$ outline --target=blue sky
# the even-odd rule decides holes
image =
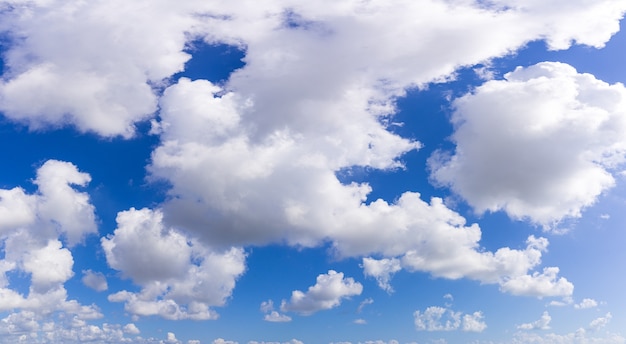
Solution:
[[[421,0],[417,1],[181,1],[0,1],[0,72],[0,343],[345,343],[626,343],[622,263],[625,259],[626,153],[626,34],[620,30],[626,6],[622,0],[518,1]]]

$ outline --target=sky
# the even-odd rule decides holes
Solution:
[[[291,0],[224,1],[220,0],[0,0],[0,343],[377,344],[424,343],[626,343],[626,280],[622,264],[626,259],[626,87],[626,32],[620,31],[626,9],[624,0],[322,0],[310,2]]]

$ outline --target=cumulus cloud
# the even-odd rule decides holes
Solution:
[[[74,260],[71,252],[68,248],[80,242],[84,236],[96,232],[94,208],[87,194],[76,190],[74,186],[84,186],[91,180],[89,175],[79,171],[77,167],[71,163],[54,160],[48,160],[38,170],[34,183],[37,187],[37,192],[29,195],[20,186],[8,190],[0,188],[0,240],[2,244],[3,257],[0,261],[0,311],[11,311],[19,309],[23,312],[32,312],[37,315],[61,311],[87,320],[102,316],[95,306],[82,306],[76,300],[67,300],[67,292],[63,284],[74,276],[73,268]],[[10,287],[7,275],[10,272],[30,274],[30,282],[26,296]]]
[[[575,308],[578,309],[583,309],[594,308],[598,306],[598,304],[596,300],[588,298],[584,298],[580,303],[574,305]]]
[[[370,132],[365,139],[391,140],[401,145],[392,144],[393,150],[369,148],[361,155],[354,153],[357,148],[345,150],[351,143],[329,140],[326,132],[301,134],[288,130],[279,129],[260,141],[248,135],[250,123],[260,120],[255,116],[242,120],[243,116],[251,116],[251,102],[232,92],[227,92],[208,82],[183,79],[166,90],[162,99],[163,144],[154,151],[149,169],[153,178],[163,178],[172,183],[171,198],[163,206],[164,221],[198,236],[205,244],[216,247],[281,242],[308,247],[318,245],[328,240],[332,241],[334,252],[340,257],[379,254],[383,259],[365,257],[363,264],[366,275],[374,277],[383,289],[391,291],[390,278],[401,267],[411,271],[427,271],[438,277],[453,278],[469,277],[485,283],[502,283],[506,280],[523,276],[531,281],[540,276],[528,275],[528,271],[538,265],[547,245],[547,239],[530,237],[526,250],[503,248],[494,252],[480,250],[481,231],[477,224],[467,225],[463,217],[446,207],[440,197],[424,202],[419,193],[405,192],[393,204],[380,199],[364,204],[371,187],[366,184],[341,184],[336,175],[337,168],[359,164],[382,168],[395,168],[398,154],[412,147],[413,143],[396,137],[372,120],[354,120],[349,126],[339,125],[336,130],[355,130],[360,133]],[[361,134],[354,133],[345,137],[356,140]],[[559,288],[565,295],[570,290]],[[371,147],[379,147],[379,143],[372,143]]]
[[[131,323],[128,324],[123,327],[123,329],[124,333],[136,335],[140,333],[140,331],[135,324]]]
[[[530,237],[526,248],[487,251],[480,247],[481,230],[435,198],[425,202],[418,193],[407,192],[391,203],[381,200],[365,203],[372,188],[365,183],[341,183],[336,172],[358,167],[390,170],[403,167],[402,155],[421,147],[420,143],[388,131],[396,100],[407,88],[449,79],[459,66],[469,66],[510,52],[535,39],[545,39],[553,49],[564,49],[574,42],[601,47],[617,29],[626,4],[620,0],[572,1],[563,6],[499,0],[491,8],[476,2],[425,1],[392,3],[327,1],[308,3],[286,0],[264,0],[248,6],[225,2],[188,1],[182,4],[159,1],[124,1],[92,2],[49,0],[45,1],[9,1],[0,15],[0,29],[9,38],[0,90],[0,109],[5,117],[28,124],[33,129],[71,124],[81,131],[91,131],[104,136],[133,136],[135,122],[150,118],[159,104],[161,140],[149,167],[152,178],[166,180],[172,187],[162,210],[131,210],[119,213],[116,233],[101,240],[109,264],[142,288],[139,292],[122,291],[108,296],[111,301],[125,302],[125,310],[134,315],[161,315],[171,319],[216,317],[210,307],[223,305],[246,266],[242,245],[280,242],[307,247],[330,242],[338,256],[377,256],[382,261],[367,260],[373,266],[391,262],[391,266],[370,275],[390,291],[389,280],[398,267],[446,278],[469,278],[501,285],[502,290],[517,294],[543,296],[572,294],[572,284],[556,275],[555,267],[534,272],[547,245],[546,239]],[[36,179],[40,194],[29,195],[21,188],[0,191],[0,232],[6,242],[2,272],[21,269],[33,275],[33,295],[45,292],[65,300],[65,290],[58,286],[72,276],[73,259],[68,248],[96,229],[92,207],[87,197],[70,186],[87,184],[89,177],[67,164],[50,162]],[[571,165],[566,175],[588,181],[566,191],[563,205],[543,211],[548,198],[526,197],[518,214],[542,223],[559,219],[554,216],[575,216],[614,182],[607,168],[620,162],[615,152],[623,149],[602,120],[576,122],[583,110],[573,109],[572,135],[584,138],[567,153],[590,144],[597,133],[580,129],[588,126],[604,135]],[[162,80],[181,70],[189,56],[183,52],[186,43],[197,38],[236,45],[246,50],[245,67],[234,73],[221,89],[207,81],[180,80],[170,87]],[[360,284],[340,276],[338,285],[343,292],[326,299],[315,290],[324,288],[322,281],[284,304],[293,311],[305,313],[336,306],[342,296],[360,294]],[[594,114],[606,110],[608,126],[620,131],[608,106],[622,90],[574,72],[562,77],[564,84],[599,93],[600,105],[577,97]],[[28,299],[5,287],[2,310],[20,306]],[[36,225],[44,235],[33,239],[27,230]],[[523,85],[523,69],[509,74]],[[518,207],[496,204],[515,215]],[[568,68],[548,64],[550,68],[557,74]],[[551,184],[557,192],[567,177]],[[166,88],[162,98],[156,99],[161,87]],[[329,272],[323,279],[338,279]],[[616,151],[604,149],[612,142]]]
[[[84,270],[83,273],[82,282],[88,287],[97,291],[104,291],[108,289],[108,286],[106,278],[103,274],[99,272],[95,272],[91,270]]]
[[[365,257],[362,264],[365,276],[370,276],[375,278],[380,288],[388,292],[389,293],[393,292],[393,289],[389,282],[392,275],[402,269],[401,266],[400,260],[395,258],[389,259],[384,259],[376,260],[371,258]]]
[[[592,331],[596,331],[604,327],[609,323],[612,318],[612,315],[609,311],[604,317],[600,317],[595,319],[590,322],[589,327]]]
[[[245,66],[232,74],[228,81],[219,87],[205,80],[182,79],[166,88],[159,101],[161,142],[152,155],[149,171],[153,179],[166,180],[172,187],[162,208],[167,224],[194,234],[206,245],[221,249],[252,244],[283,243],[308,247],[330,241],[337,256],[375,256],[394,262],[392,269],[374,276],[382,287],[391,291],[390,279],[399,259],[406,270],[428,272],[438,277],[475,279],[485,283],[511,283],[501,290],[522,294],[537,294],[537,290],[561,296],[571,293],[571,283],[557,278],[554,289],[520,290],[520,278],[537,287],[532,279],[545,277],[532,271],[540,262],[541,249],[484,251],[480,247],[480,229],[446,207],[438,197],[424,202],[418,193],[407,192],[391,203],[381,200],[365,203],[372,189],[367,183],[341,183],[336,173],[354,168],[391,169],[402,168],[402,154],[422,147],[419,142],[398,136],[388,128],[395,109],[394,99],[404,94],[406,88],[448,79],[459,66],[469,66],[511,52],[531,40],[545,38],[554,49],[568,47],[573,41],[599,47],[618,29],[618,21],[626,6],[613,0],[601,4],[579,3],[562,9],[530,3],[518,4],[503,3],[489,8],[474,2],[427,1],[428,7],[405,2],[386,7],[372,2],[339,6],[333,3],[297,4],[269,0],[258,4],[264,11],[225,3],[204,5],[215,6],[199,28],[208,43],[223,42],[245,47]],[[605,189],[610,183],[598,187],[585,183],[567,189],[569,193],[590,185],[588,195]],[[571,25],[571,17],[590,24],[593,30]],[[455,24],[445,28],[447,40],[440,39],[443,22]],[[569,210],[585,206],[574,197]],[[557,204],[539,198],[539,203]],[[407,40],[421,43],[406,45]],[[523,264],[513,264],[520,257]]]
[[[570,65],[554,62],[543,62],[526,68],[520,67],[505,75],[503,80],[489,81],[468,94],[454,101],[455,111],[452,120],[456,128],[452,138],[457,146],[452,157],[441,153],[430,159],[432,178],[439,183],[449,186],[479,212],[504,210],[511,218],[529,220],[549,228],[566,217],[580,217],[582,210],[596,202],[599,195],[616,184],[610,169],[624,162],[626,141],[621,133],[626,129],[626,118],[625,114],[626,90],[622,84],[608,84],[589,74],[579,73]]]
[[[216,319],[218,314],[209,307],[223,305],[231,294],[236,280],[245,270],[245,253],[241,248],[233,248],[220,252],[212,251],[196,240],[172,228],[166,227],[162,222],[162,213],[157,210],[131,208],[127,211],[119,212],[117,218],[118,228],[110,235],[101,240],[108,264],[142,287],[140,292],[121,291],[108,296],[111,302],[125,302],[125,308],[129,313],[140,316],[159,315],[168,319]]]
[[[156,110],[157,98],[152,86],[157,85],[164,79],[181,70],[190,56],[183,52],[188,41],[194,37],[194,27],[198,25],[198,14],[207,10],[202,1],[193,1],[173,6],[166,2],[136,1],[132,2],[118,1],[99,3],[75,1],[8,1],[12,5],[3,9],[0,28],[10,39],[10,47],[4,56],[6,67],[0,87],[0,108],[8,118],[26,123],[33,128],[71,124],[81,131],[91,131],[104,136],[133,136],[135,122],[146,119]]]
[[[64,343],[75,344],[88,342],[93,343],[148,343],[153,341],[139,340],[135,341],[124,334],[138,334],[133,331],[127,331],[129,325],[123,326],[116,324],[105,323],[101,325],[93,325],[77,316],[66,316],[69,314],[48,314],[44,315],[31,311],[22,311],[8,314],[5,318],[0,319],[0,340],[4,343]]]
[[[317,278],[316,284],[308,288],[307,293],[297,290],[293,291],[289,301],[283,301],[281,305],[281,310],[284,311],[296,312],[303,315],[309,315],[322,310],[327,310],[339,306],[341,303],[342,299],[361,294],[363,288],[361,284],[357,282],[352,278],[344,278],[344,274],[330,269],[327,274],[320,274]]]
[[[549,325],[552,319],[552,318],[546,310],[539,319],[531,323],[526,323],[522,324],[517,327],[518,329],[527,330],[549,330],[550,326]]]
[[[531,275],[524,275],[516,276],[507,280],[501,284],[501,290],[508,292],[514,295],[522,295],[539,297],[540,298],[546,296],[567,296],[572,295],[574,287],[573,284],[563,277],[557,277],[560,268],[555,267],[548,267],[543,269],[543,273],[535,272]]]
[[[275,311],[270,311],[269,313],[264,316],[264,320],[270,322],[289,322],[293,319],[291,317],[284,314],[280,314],[279,312]]]
[[[471,314],[465,314],[447,308],[435,306],[432,306],[423,311],[414,311],[414,322],[415,326],[418,331],[452,331],[461,330],[467,332],[481,332],[488,327],[483,320],[484,317],[482,312],[478,311]]]

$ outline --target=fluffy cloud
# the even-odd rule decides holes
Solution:
[[[210,307],[223,305],[231,294],[236,280],[245,270],[245,254],[241,248],[231,248],[222,252],[212,251],[193,238],[163,224],[161,211],[146,209],[137,210],[133,208],[119,213],[117,219],[118,227],[112,235],[102,238],[101,242],[109,265],[142,287],[139,293],[122,291],[109,295],[109,300],[113,302],[125,302],[125,309],[132,314],[140,316],[159,315],[168,319],[214,319],[218,316]]]
[[[123,327],[123,329],[124,333],[137,335],[138,333],[139,335],[140,331],[135,324],[131,323],[128,324]]]
[[[363,288],[361,284],[355,281],[351,278],[344,278],[344,274],[330,269],[327,274],[320,274],[317,278],[316,284],[308,288],[307,293],[297,290],[293,291],[289,301],[283,301],[281,305],[281,311],[287,311],[296,312],[303,315],[309,315],[321,310],[327,310],[339,306],[342,299],[361,294]]]
[[[457,312],[450,309],[436,306],[432,306],[423,311],[414,311],[414,322],[415,326],[418,331],[450,331],[461,330],[467,332],[482,332],[487,326],[483,320],[483,316],[482,312],[475,312],[471,314],[464,314],[461,312]]]
[[[282,314],[274,310],[273,300],[269,300],[261,303],[260,310],[265,313],[264,320],[270,322],[291,322],[292,318],[284,314]]]
[[[574,287],[573,284],[562,277],[556,277],[560,269],[556,267],[544,268],[543,273],[535,272],[531,275],[524,275],[516,276],[507,280],[501,284],[501,290],[516,295],[536,296],[540,298],[546,296],[568,296],[572,295]]]
[[[597,307],[598,304],[596,300],[588,298],[584,298],[579,304],[575,304],[574,307],[577,309],[585,309]]]
[[[271,312],[267,314],[264,316],[264,320],[270,322],[289,322],[293,319],[291,317],[283,314],[281,314],[276,311],[271,311]]]
[[[135,335],[139,333],[131,323],[123,327],[121,325],[104,323],[100,326],[92,325],[79,317],[65,314],[51,314],[43,315],[28,310],[9,314],[4,318],[0,320],[0,340],[4,343],[32,343],[36,344],[43,343],[68,343],[75,344],[88,342],[93,343],[157,343],[157,341],[145,340],[134,340],[124,335],[127,334]]]
[[[92,319],[102,316],[95,306],[83,306],[74,300],[68,300],[64,284],[68,280],[73,277],[74,260],[70,250],[66,246],[76,245],[85,235],[96,232],[94,208],[90,203],[88,195],[73,189],[73,185],[84,186],[90,181],[90,175],[81,172],[71,163],[53,160],[48,160],[38,170],[34,183],[37,187],[37,193],[27,194],[22,188],[18,187],[8,190],[0,189],[0,236],[4,258],[0,260],[0,310],[9,311],[20,309],[24,312],[36,314],[49,314],[56,311],[65,312],[83,319]],[[27,295],[23,295],[16,290],[12,289],[7,277],[7,272],[18,272],[30,275],[30,283]]]
[[[353,2],[338,4],[328,1],[305,4],[292,0],[264,0],[249,6],[239,6],[225,1],[209,2],[194,0],[174,5],[166,1],[135,1],[131,3],[120,0],[102,2],[60,1],[7,1],[2,14],[0,29],[9,39],[9,49],[5,57],[7,69],[0,85],[0,107],[7,117],[27,123],[34,128],[72,124],[82,131],[92,131],[105,136],[132,136],[135,122],[148,118],[156,110],[157,96],[153,87],[183,68],[190,56],[183,51],[189,41],[202,37],[209,42],[223,42],[246,48],[247,66],[231,80],[232,86],[254,97],[261,111],[276,122],[299,117],[290,114],[312,108],[317,115],[341,89],[350,92],[361,90],[373,97],[372,108],[381,105],[388,112],[389,97],[402,93],[403,88],[427,83],[451,75],[458,66],[475,64],[507,53],[534,39],[546,39],[552,49],[565,49],[573,42],[600,47],[619,29],[619,21],[626,7],[620,0],[604,0],[591,3],[581,0],[570,2],[565,6],[542,5],[531,1],[513,2],[500,0],[487,7],[481,3],[428,0],[421,3],[401,2],[386,4]],[[271,124],[266,122],[258,130],[271,132]],[[328,122],[332,118],[324,115],[323,120]],[[440,40],[442,32],[448,39]],[[383,92],[370,93],[375,88]]]
[[[355,113],[364,118],[345,123],[330,123],[339,140],[330,139],[328,130],[313,124],[306,134],[282,127],[263,138],[258,137],[257,127],[264,118],[253,115],[256,102],[233,92],[227,92],[206,81],[182,79],[167,89],[161,101],[162,143],[153,153],[149,170],[153,178],[166,180],[171,183],[170,198],[163,206],[164,221],[172,226],[184,229],[197,236],[207,245],[223,249],[232,245],[265,244],[271,242],[282,242],[307,247],[331,241],[335,252],[340,257],[376,254],[384,256],[382,261],[367,257],[362,262],[367,275],[374,277],[385,290],[391,290],[390,278],[400,265],[408,270],[429,272],[438,277],[453,278],[469,277],[487,283],[499,283],[523,276],[540,263],[540,258],[547,245],[547,239],[530,237],[526,250],[503,248],[494,252],[483,251],[479,245],[481,230],[476,224],[468,226],[462,216],[446,207],[440,197],[424,202],[419,193],[405,192],[393,204],[379,199],[366,205],[367,194],[371,192],[369,184],[342,184],[336,176],[337,170],[355,165],[392,169],[398,166],[401,153],[417,147],[416,143],[397,137],[388,131],[366,111]],[[346,94],[346,106],[369,102],[360,94]],[[543,275],[527,275],[531,281]],[[570,292],[567,288],[559,288],[564,295]],[[519,294],[525,293],[512,288],[506,288]]]
[[[172,6],[166,1],[143,1],[87,2],[73,1],[7,1],[11,4],[3,9],[0,29],[10,37],[11,47],[5,55],[6,70],[0,85],[0,108],[8,118],[28,123],[33,128],[71,124],[81,131],[92,131],[104,136],[122,135],[128,137],[134,134],[134,122],[145,119],[156,110],[157,98],[151,87],[182,69],[189,56],[183,50],[188,40],[194,36],[193,27],[198,25],[198,18],[195,14],[207,10],[202,1],[190,1]]]
[[[365,276],[370,276],[374,277],[377,281],[380,288],[381,288],[389,293],[393,292],[393,289],[389,282],[390,282],[391,276],[402,269],[401,267],[400,260],[395,258],[389,259],[384,259],[376,260],[371,258],[365,257],[362,264]]]
[[[592,331],[596,331],[604,327],[609,323],[612,318],[612,315],[609,311],[604,317],[600,317],[595,319],[590,322],[589,327]]]
[[[82,281],[86,286],[97,291],[104,291],[108,289],[108,286],[106,278],[102,273],[89,270],[84,270],[83,273]]]
[[[501,80],[488,81],[474,91],[454,101],[455,110],[452,121],[456,128],[452,137],[457,146],[454,155],[447,157],[442,152],[431,159],[432,178],[441,184],[448,185],[479,212],[503,210],[512,218],[530,220],[548,228],[565,217],[579,217],[582,210],[595,202],[600,194],[616,183],[610,169],[625,161],[626,143],[623,133],[626,128],[626,88],[621,84],[609,85],[588,74],[580,74],[572,67],[562,63],[544,62],[525,68],[519,67]]]
[[[531,323],[525,323],[518,326],[518,329],[529,330],[536,330],[534,329],[543,330],[549,330],[550,326],[549,325],[552,319],[552,318],[546,310],[539,319]]]

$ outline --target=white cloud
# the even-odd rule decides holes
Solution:
[[[625,5],[611,0],[600,4],[577,3],[562,10],[530,3],[478,9],[473,2],[454,3],[426,1],[430,5],[416,10],[410,2],[386,6],[374,3],[350,4],[299,4],[287,7],[307,24],[307,29],[285,27],[285,3],[265,1],[261,15],[256,8],[222,4],[214,11],[227,16],[213,16],[206,21],[207,41],[233,43],[246,48],[246,66],[236,71],[221,89],[207,81],[182,79],[166,89],[160,101],[161,145],[154,151],[149,169],[152,178],[165,180],[173,186],[163,207],[165,223],[197,235],[208,246],[221,248],[251,244],[284,243],[309,247],[331,241],[338,256],[377,256],[391,261],[400,260],[403,268],[446,278],[472,278],[484,283],[530,280],[530,288],[536,287],[535,279],[544,277],[532,272],[540,263],[541,249],[530,247],[525,250],[503,248],[491,253],[480,248],[481,231],[477,225],[466,225],[464,218],[447,208],[439,198],[424,202],[418,193],[405,192],[393,204],[379,199],[365,205],[371,187],[365,183],[341,184],[336,173],[354,168],[401,169],[402,154],[420,148],[420,144],[389,132],[395,97],[403,95],[406,88],[448,78],[458,66],[472,65],[508,53],[533,39],[546,38],[557,48],[572,40],[600,47],[618,28],[617,24]],[[554,288],[540,289],[553,296],[572,293],[568,280],[556,279]],[[536,295],[539,289],[521,291],[519,282],[501,290]],[[383,288],[390,288],[391,272],[379,281]],[[579,18],[586,26],[570,26],[570,18]],[[438,39],[445,27],[447,40]],[[420,44],[404,44],[409,39]]]
[[[362,265],[365,276],[369,276],[373,277],[377,280],[379,287],[389,293],[393,292],[393,289],[389,282],[392,275],[401,270],[401,265],[400,260],[395,258],[389,259],[382,259],[378,260],[370,258],[364,257]]]
[[[367,324],[367,321],[365,319],[359,318],[353,321],[354,324],[363,325]]]
[[[367,298],[361,302],[358,307],[356,312],[357,314],[362,312],[365,306],[369,305],[374,303],[374,300],[371,298]]]
[[[213,341],[213,344],[238,344],[238,342],[233,341],[225,340],[221,338],[218,338]]]
[[[604,327],[609,323],[612,318],[612,315],[609,311],[604,317],[600,317],[595,319],[590,322],[589,327],[592,331],[596,331]]]
[[[585,309],[597,307],[598,305],[597,301],[593,299],[588,298],[584,298],[580,303],[574,305],[575,308],[578,309]]]
[[[626,103],[626,88],[621,84],[608,85],[589,74],[581,74],[566,63],[545,62],[525,68],[520,67],[504,76],[504,80],[494,80],[487,82],[472,92],[454,101],[455,112],[452,120],[456,128],[452,137],[457,146],[453,156],[435,155],[431,160],[432,178],[442,184],[448,185],[479,212],[503,210],[512,218],[521,219],[525,218],[549,228],[565,217],[579,217],[583,209],[593,204],[601,193],[616,184],[610,169],[623,162],[626,149],[626,141],[621,133],[626,129],[626,118],[623,104]]]
[[[557,277],[560,268],[555,267],[548,267],[543,269],[543,273],[535,272],[531,275],[523,275],[514,277],[502,283],[501,284],[501,290],[516,295],[534,296],[539,298],[547,296],[567,296],[572,295],[574,287],[573,284],[562,277]]]
[[[573,332],[565,334],[550,333],[542,334],[536,332],[522,331],[516,333],[511,343],[518,344],[532,343],[543,344],[562,344],[569,343],[602,344],[621,344],[626,343],[626,338],[625,338],[618,334],[606,333],[605,336],[597,337],[596,336],[590,337],[586,331],[582,328],[580,328]]]
[[[88,195],[77,191],[73,186],[85,186],[90,180],[90,175],[81,172],[71,163],[53,160],[48,160],[38,170],[34,183],[37,187],[37,193],[27,194],[22,188],[18,187],[8,190],[0,189],[0,241],[2,245],[3,257],[0,261],[0,310],[30,312],[37,315],[48,314],[57,311],[66,313],[70,316],[77,316],[82,319],[94,319],[102,316],[96,306],[84,306],[73,300],[68,300],[64,283],[74,275],[73,269],[74,261],[71,251],[66,247],[79,243],[85,235],[96,232],[94,208],[90,203]],[[26,285],[28,292],[25,296],[17,290],[11,289],[7,276],[8,272],[24,273],[30,275],[30,284]]]
[[[296,312],[303,315],[309,315],[322,310],[327,310],[339,306],[342,299],[361,294],[363,288],[361,284],[357,282],[352,278],[344,278],[344,274],[330,269],[327,274],[320,274],[317,278],[316,284],[308,288],[307,293],[297,290],[293,291],[289,301],[283,301],[281,305],[281,310],[284,311]]]
[[[546,311],[545,310],[541,317],[537,320],[531,323],[526,323],[522,324],[517,327],[518,329],[527,330],[549,330],[550,326],[549,325],[552,319],[548,312]]]
[[[125,337],[125,333],[134,334],[126,331],[127,326],[105,323],[99,326],[90,324],[76,316],[67,316],[67,314],[40,314],[30,311],[23,311],[9,314],[4,318],[0,320],[0,340],[4,343],[49,343],[53,344],[60,343],[76,344],[81,343],[157,343],[153,341],[135,340]]]
[[[463,315],[462,324],[462,330],[466,332],[480,332],[484,331],[487,327],[486,322],[482,321],[484,317],[482,312],[478,311],[471,314],[467,314]]]
[[[280,313],[276,311],[271,311],[263,317],[265,321],[274,322],[289,322],[293,319],[291,317]]]
[[[480,311],[469,314],[465,314],[447,308],[435,306],[427,307],[423,312],[418,310],[414,312],[414,322],[415,326],[418,331],[452,331],[461,330],[467,332],[481,332],[488,327],[483,320],[483,315]]]
[[[34,128],[72,124],[82,131],[91,131],[104,136],[122,135],[127,137],[133,135],[135,122],[145,119],[156,110],[157,98],[151,86],[181,70],[190,56],[182,51],[188,40],[194,37],[194,28],[199,24],[199,17],[193,14],[207,11],[202,1],[193,1],[173,6],[166,1],[114,1],[98,3],[75,1],[18,2],[2,13],[0,30],[10,33],[12,44],[5,56],[7,69],[0,87],[0,107],[8,118],[25,122]]]
[[[236,280],[245,270],[245,254],[242,249],[233,247],[222,252],[212,251],[193,238],[163,224],[161,211],[145,209],[137,210],[133,208],[127,211],[121,212],[117,216],[118,227],[113,234],[101,240],[109,265],[116,269],[142,287],[139,293],[121,291],[109,296],[111,302],[125,302],[125,309],[132,314],[140,316],[159,315],[168,319],[214,319],[218,316],[210,307],[223,305],[231,294]]]
[[[274,310],[274,305],[272,300],[267,300],[269,301],[263,301],[261,304],[260,308],[261,312],[265,313],[272,312],[270,311]]]
[[[97,291],[104,291],[108,289],[108,286],[106,278],[102,273],[93,271],[88,269],[89,270],[83,270],[83,274],[82,281],[88,287]]]
[[[131,323],[128,324],[123,327],[123,329],[124,333],[136,335],[140,333],[140,331],[135,324]]]

